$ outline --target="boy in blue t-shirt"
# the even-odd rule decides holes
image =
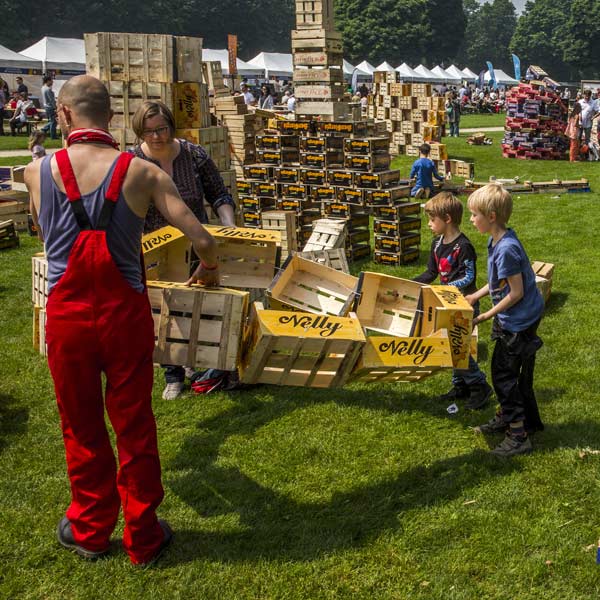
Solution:
[[[512,197],[500,184],[491,183],[472,193],[468,200],[472,223],[482,233],[491,235],[488,244],[488,284],[466,298],[472,305],[489,293],[494,307],[475,318],[474,324],[493,318],[492,337],[496,342],[491,363],[492,382],[501,408],[489,422],[475,429],[482,433],[506,432],[505,440],[491,452],[495,455],[505,457],[532,452],[533,448],[528,433],[543,429],[533,388],[535,356],[542,343],[536,332],[543,313],[544,303],[535,281],[535,275],[524,249],[513,230],[506,227],[512,212]]]
[[[410,174],[410,179],[416,178],[416,182],[411,191],[411,196],[418,198],[429,198],[433,190],[433,177],[440,181],[444,181],[444,177],[440,176],[432,160],[428,158],[431,148],[429,144],[425,143],[419,147],[420,157],[413,163]]]

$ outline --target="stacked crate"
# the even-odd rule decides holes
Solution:
[[[506,98],[506,115],[505,134],[502,142],[503,156],[509,158],[557,160],[567,158],[569,145],[569,141],[564,132],[566,127],[567,119],[567,108],[562,103],[559,95],[541,81],[533,81],[526,83],[521,83],[508,92]]]
[[[207,85],[202,82],[202,38],[152,34],[104,33],[84,34],[86,51],[86,72],[104,82],[109,91],[114,116],[111,122],[111,132],[123,149],[136,143],[136,137],[132,129],[132,118],[139,106],[146,100],[161,100],[173,111],[177,129],[199,129],[210,125],[210,116]]]
[[[296,114],[301,118],[319,116],[322,120],[334,121],[348,118],[351,114],[350,106],[344,99],[345,86],[343,76],[343,54],[342,33],[336,30],[333,21],[333,0],[296,1],[296,21],[297,29],[291,32],[294,70],[293,78],[296,98]]]
[[[392,155],[405,154],[411,156],[418,156],[418,147],[425,142],[431,143],[439,142],[444,133],[446,115],[444,107],[445,101],[443,97],[433,96],[431,85],[422,83],[398,83],[396,72],[376,71],[374,75],[374,84],[371,102],[367,110],[367,116],[385,122],[386,129],[390,134],[390,151]]]

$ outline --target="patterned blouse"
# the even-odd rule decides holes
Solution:
[[[235,203],[226,188],[216,165],[201,146],[193,144],[183,139],[179,139],[181,150],[173,162],[173,180],[183,200],[192,211],[201,223],[207,223],[208,219],[204,205],[204,198],[210,204],[215,211],[222,205],[229,204],[235,209]],[[145,218],[144,233],[152,232],[169,224],[152,203]],[[145,155],[139,145],[130,150],[135,156],[153,163],[160,167],[159,162]]]

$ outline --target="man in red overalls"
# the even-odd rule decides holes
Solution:
[[[64,440],[72,495],[72,501],[56,532],[60,544],[91,560],[105,555],[122,505],[125,522],[123,545],[133,564],[151,565],[170,542],[173,534],[166,521],[156,519],[156,509],[163,498],[155,423],[151,405],[154,334],[153,323],[140,259],[141,235],[145,215],[151,201],[172,225],[182,230],[191,240],[202,262],[188,283],[219,284],[216,243],[182,201],[171,179],[157,166],[119,151],[107,128],[112,114],[108,92],[100,81],[85,75],[68,80],[59,94],[57,110],[62,133],[68,136],[68,148],[26,167],[25,180],[31,195],[32,213],[44,238],[49,274],[46,335],[49,365],[54,381]],[[118,473],[104,418],[105,407],[116,434],[119,466]],[[102,390],[102,372],[106,377],[106,390]]]

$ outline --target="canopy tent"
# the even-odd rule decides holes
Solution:
[[[202,49],[202,60],[208,62],[219,61],[221,64],[221,68],[224,75],[229,75],[229,57],[228,50]],[[253,77],[259,77],[264,75],[264,70],[254,66],[238,58],[236,62],[238,74],[242,76]]]
[[[460,81],[466,79],[465,73],[459,69],[459,68],[454,65],[452,65],[446,69],[444,70],[452,77]]]
[[[374,70],[379,71],[383,71],[394,72],[395,70],[387,61],[384,61]]]
[[[359,81],[371,81],[372,75],[367,72],[355,67],[350,63],[344,59],[343,62],[343,66],[344,78],[347,80],[351,80],[354,74],[355,70],[357,71],[357,77]]]
[[[0,45],[0,72],[4,73],[27,74],[41,74],[42,70],[42,65],[40,61],[22,56],[22,55]]]
[[[40,41],[20,52],[21,55],[42,62],[44,72],[52,71],[56,71],[60,74],[67,75],[75,75],[85,73],[85,65],[86,61],[85,52],[85,47],[83,39],[44,37]]]
[[[424,65],[420,64],[413,70],[417,73],[423,77],[425,81],[436,84],[441,84],[445,80],[440,76],[427,69]]]
[[[457,85],[461,83],[462,78],[458,78],[452,75],[445,70],[439,65],[432,69],[432,73],[433,73],[442,77],[447,84],[453,84]]]
[[[375,67],[365,60],[363,60],[360,64],[356,65],[359,69],[372,75],[375,70],[376,70]]]
[[[399,73],[399,77],[401,81],[409,81],[422,82],[426,79],[418,73],[405,63],[403,63],[395,69]]]
[[[517,85],[519,82],[515,79],[507,74],[501,69],[494,69],[494,73],[496,81],[498,85]],[[489,69],[484,76],[484,82],[489,83],[491,79]]]
[[[262,52],[248,62],[248,64],[253,67],[260,69],[265,72],[265,76],[268,80],[271,76],[278,77],[292,77],[293,73],[293,63],[291,54],[275,53]]]
[[[476,74],[468,68],[466,68],[461,71],[466,79],[471,82],[475,81],[478,77],[478,75]]]

